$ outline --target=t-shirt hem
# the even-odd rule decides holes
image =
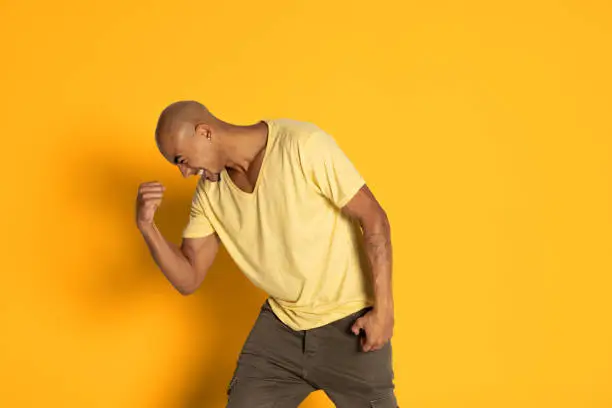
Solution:
[[[202,233],[196,232],[183,233],[182,236],[182,238],[201,238],[206,237],[213,234],[215,232],[213,231],[209,231],[211,232],[206,232]]]
[[[272,310],[281,321],[292,329],[298,331],[305,330],[309,330],[324,326],[335,321],[343,318],[361,310],[367,307],[373,306],[373,301],[366,299],[362,299],[345,302],[335,308],[344,310],[341,314],[331,313],[325,314],[323,318],[313,321],[309,324],[300,324],[290,318],[289,314],[272,298],[268,298],[268,302]]]

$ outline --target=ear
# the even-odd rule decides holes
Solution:
[[[205,137],[210,140],[212,137],[212,128],[208,125],[204,123],[198,123],[195,127],[195,135],[203,137]]]

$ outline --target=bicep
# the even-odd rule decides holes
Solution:
[[[203,237],[191,238],[183,238],[181,245],[181,250],[195,271],[198,287],[206,273],[211,266],[218,252],[220,240],[216,233],[212,233]]]

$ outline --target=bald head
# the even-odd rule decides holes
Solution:
[[[175,102],[167,106],[160,114],[157,124],[155,134],[158,145],[170,138],[174,138],[179,136],[184,128],[188,127],[192,130],[199,123],[211,125],[217,120],[208,110],[204,105],[196,101],[187,100]]]
[[[198,174],[205,174],[207,179],[214,181],[218,181],[225,162],[218,136],[223,134],[225,123],[211,114],[205,106],[196,101],[188,100],[175,102],[167,106],[160,114],[155,131],[155,137],[159,151],[167,161],[178,166],[184,177]]]

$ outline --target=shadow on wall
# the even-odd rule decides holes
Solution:
[[[139,298],[175,290],[156,267],[140,234],[135,225],[134,213],[137,190],[144,174],[154,174],[155,170],[103,150],[96,150],[80,156],[72,168],[85,169],[83,173],[66,175],[65,180],[71,180],[71,196],[79,196],[77,202],[87,208],[87,217],[108,219],[108,229],[102,232],[104,243],[92,251],[91,274],[94,278],[72,293],[79,308],[86,309],[89,317],[110,307],[118,308]],[[197,338],[206,339],[206,350],[198,350],[192,354],[201,357],[201,361],[186,361],[184,366],[189,374],[176,376],[190,378],[190,383],[184,385],[172,406],[180,408],[225,407],[227,387],[236,364],[236,358],[267,295],[252,285],[238,269],[222,246],[213,265],[200,288],[190,297],[189,318],[197,327],[192,328]],[[187,217],[195,185],[182,179],[177,169],[175,185],[167,185],[165,196],[156,216],[156,224],[167,239],[179,245]],[[120,237],[113,241],[112,236]]]

